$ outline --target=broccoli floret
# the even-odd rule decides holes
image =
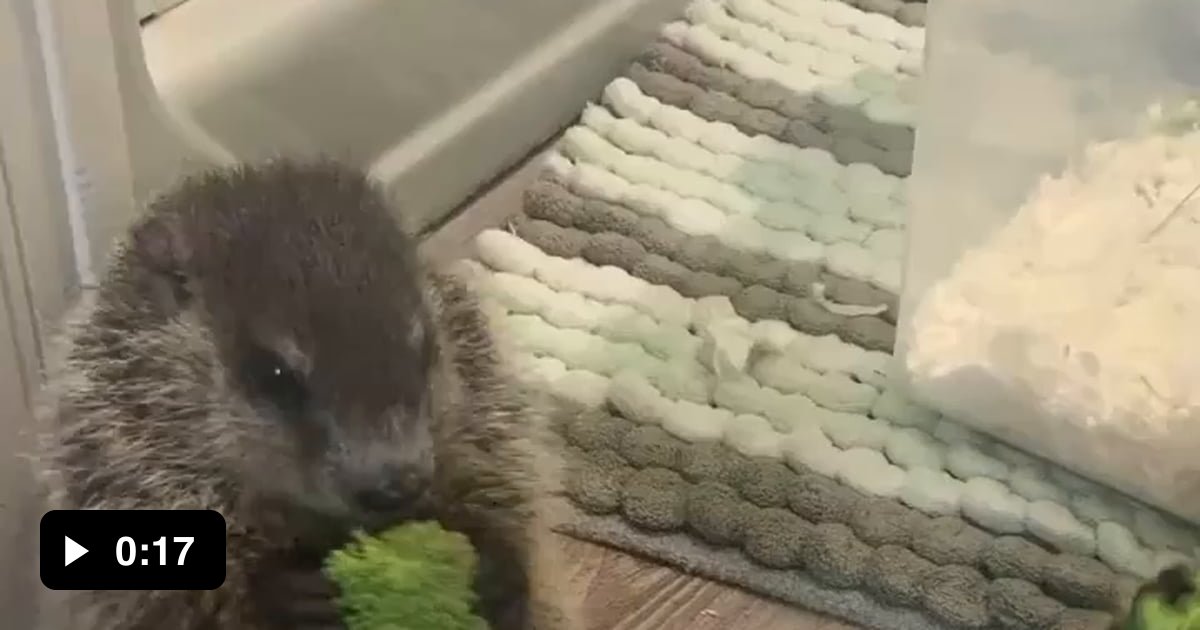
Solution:
[[[464,535],[444,530],[437,523],[411,523],[401,525],[375,536],[358,535],[346,547],[331,553],[325,569],[341,590],[340,604],[349,630],[487,630],[487,624],[472,612],[476,598],[472,585],[477,560],[473,549]]]

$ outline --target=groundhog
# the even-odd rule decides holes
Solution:
[[[197,174],[153,202],[117,248],[98,288],[65,337],[63,360],[51,369],[49,427],[40,460],[51,508],[208,508],[222,512],[228,524],[227,580],[215,591],[94,591],[69,594],[70,627],[86,630],[337,628],[336,590],[320,570],[323,557],[357,530],[371,531],[408,519],[434,519],[468,535],[479,554],[478,612],[497,630],[570,628],[575,625],[558,590],[563,581],[546,511],[557,469],[547,447],[546,415],[505,376],[505,363],[464,275],[426,270],[377,189],[361,172],[334,162],[278,160]]]

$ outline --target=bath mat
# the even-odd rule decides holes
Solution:
[[[564,134],[511,226],[479,234],[469,268],[523,381],[576,408],[561,421],[570,467],[565,491],[575,507],[563,530],[862,625],[887,630],[918,628],[1103,628],[1137,583],[1167,563],[1194,560],[1200,540],[1196,529],[1053,465],[988,439],[907,399],[890,376],[913,128],[914,89],[922,68],[924,5],[883,0],[696,0]]]

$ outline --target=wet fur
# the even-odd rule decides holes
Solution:
[[[391,223],[381,194],[358,173],[329,162],[302,164],[281,161],[195,176],[155,203],[118,249],[93,303],[82,304],[52,362],[44,420],[49,423],[39,461],[52,508],[212,508],[225,515],[229,528],[226,584],[215,591],[80,592],[65,603],[79,630],[208,630],[272,628],[263,586],[296,562],[309,561],[349,534],[348,520],[329,531],[295,514],[297,509],[339,514],[337,505],[294,506],[274,498],[321,482],[313,470],[325,464],[309,453],[307,436],[278,434],[238,392],[237,378],[227,368],[241,340],[230,337],[229,317],[248,308],[254,315],[248,334],[286,354],[288,335],[320,346],[328,385],[355,397],[365,419],[390,412],[396,393],[413,367],[372,348],[411,341],[390,338],[427,325],[438,353],[430,371],[433,477],[431,502],[437,517],[449,527],[467,533],[479,552],[482,611],[500,629],[563,630],[577,626],[561,592],[562,570],[547,511],[557,471],[545,443],[544,416],[506,376],[501,352],[465,278],[449,273],[424,273],[409,242]],[[251,239],[251,245],[196,268],[206,248],[223,248],[231,238]],[[245,481],[278,469],[281,487],[261,492]],[[255,283],[255,278],[283,279],[284,288]],[[345,317],[327,317],[330,300],[344,311]],[[194,303],[200,296],[223,296],[218,303]],[[279,222],[308,229],[274,230]],[[397,421],[388,436],[412,424]]]

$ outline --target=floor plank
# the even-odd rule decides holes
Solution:
[[[730,629],[779,630],[853,630],[854,626],[707,580],[606,547],[562,536],[560,540],[566,554],[573,560],[570,580],[575,593],[582,601],[582,612],[589,630],[721,630]]]

